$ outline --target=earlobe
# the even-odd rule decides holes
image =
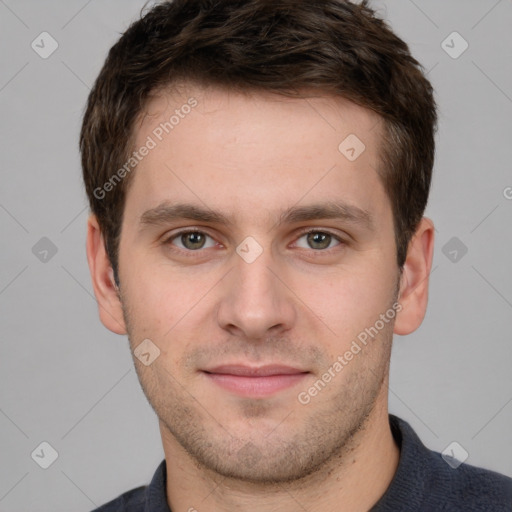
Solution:
[[[122,307],[119,295],[119,291],[115,282],[111,264],[105,249],[104,239],[95,216],[91,214],[88,220],[87,227],[87,240],[86,245],[87,257],[94,291],[98,306],[98,310],[101,321],[105,327],[115,333],[122,335],[127,333],[123,315]]]
[[[400,281],[399,303],[403,306],[396,318],[394,329],[394,334],[405,335],[410,334],[420,326],[425,316],[428,299],[429,278],[432,264],[434,243],[434,226],[431,220],[425,217],[421,221],[409,244],[407,255]]]

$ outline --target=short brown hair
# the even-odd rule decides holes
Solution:
[[[342,0],[175,0],[156,4],[130,26],[111,49],[89,96],[80,136],[83,176],[91,210],[96,216],[105,240],[106,249],[118,283],[118,250],[126,193],[133,174],[129,173],[105,194],[98,191],[130,157],[136,120],[153,92],[181,81],[242,91],[267,91],[289,96],[301,96],[305,90],[340,96],[378,113],[384,120],[380,176],[392,204],[398,267],[403,268],[409,242],[421,219],[428,200],[434,159],[437,116],[432,86],[425,76],[422,66],[411,56],[407,46],[369,6],[367,0],[359,4]]]

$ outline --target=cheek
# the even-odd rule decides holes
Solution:
[[[144,335],[149,337],[160,338],[178,320],[174,318],[180,314],[176,307],[178,293],[173,293],[168,281],[160,278],[160,274],[153,269],[145,270],[134,265],[130,269],[129,275],[122,280],[123,296],[130,315],[131,325],[137,336]]]
[[[315,286],[308,280],[303,281],[301,286],[303,291],[299,296],[303,296],[305,304],[321,319],[326,333],[336,334],[328,337],[336,347],[347,344],[366,328],[374,324],[379,317],[388,310],[392,302],[395,281],[390,268],[385,269],[378,265],[365,265],[364,268],[345,268],[336,273],[331,273],[328,278],[315,280]]]
[[[126,280],[125,292],[133,318],[132,324],[138,335],[145,334],[161,340],[163,347],[171,340],[181,339],[177,334],[190,331],[190,323],[196,320],[193,315],[205,309],[208,303],[208,291],[218,279],[212,279],[212,276],[198,275],[184,275],[167,264],[157,264],[151,265],[146,263],[132,266],[132,271]]]

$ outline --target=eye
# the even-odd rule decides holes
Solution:
[[[201,231],[195,230],[187,230],[189,231],[184,231],[174,234],[165,241],[165,244],[176,245],[180,249],[187,251],[194,251],[215,246],[215,242],[212,237]],[[206,244],[206,239],[209,238],[212,242],[208,247]]]
[[[333,247],[331,244],[336,241],[339,242],[335,245],[341,245],[343,242],[339,237],[331,233],[326,231],[316,230],[310,230],[302,234],[299,239],[305,238],[307,246],[306,247],[302,246],[301,248],[310,249],[321,250],[329,249]]]
[[[164,245],[170,245],[175,247],[179,250],[187,252],[199,252],[199,250],[213,247],[217,244],[214,239],[203,231],[189,229],[173,234],[164,241]],[[318,252],[327,252],[327,250],[344,243],[341,238],[327,231],[310,229],[303,233],[298,239],[295,246],[305,249],[312,249]],[[301,239],[305,239],[305,244],[299,244]]]

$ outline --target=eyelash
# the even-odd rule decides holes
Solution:
[[[213,239],[213,237],[206,232],[199,229],[191,228],[187,228],[171,235],[164,240],[163,244],[172,246],[173,251],[187,254],[187,256],[192,256],[195,252],[199,256],[206,249],[190,250],[180,248],[172,245],[172,241],[180,237],[181,235],[193,233],[199,233],[207,236]],[[320,250],[309,249],[315,253],[325,253],[330,254],[332,250],[340,246],[346,245],[346,241],[331,231],[317,228],[307,228],[307,229],[299,233],[298,238],[299,239],[308,234],[315,233],[325,234],[329,235],[337,241],[340,245],[326,249],[318,249]]]

